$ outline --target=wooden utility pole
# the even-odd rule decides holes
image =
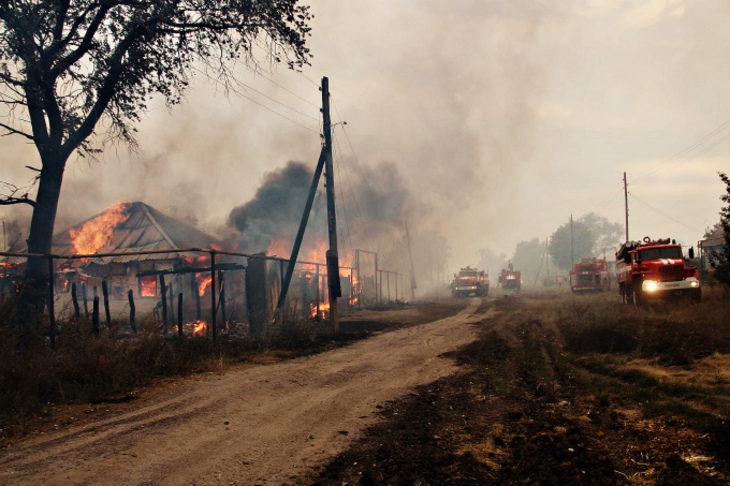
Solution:
[[[329,92],[329,83],[327,77],[322,77],[322,103],[325,162],[325,182],[327,201],[328,229],[329,237],[329,249],[326,256],[328,279],[330,314],[334,334],[339,335],[339,323],[337,303],[337,298],[341,296],[337,242],[336,214],[332,146]]]
[[[415,290],[417,287],[414,266],[413,261],[412,250],[407,221],[405,221],[405,230],[408,248],[409,259],[410,267],[410,274],[411,296],[415,300]]]
[[[627,188],[626,179],[626,172],[624,172],[624,208],[626,208],[626,243],[630,242],[629,241],[629,192]]]

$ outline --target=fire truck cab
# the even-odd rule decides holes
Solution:
[[[521,291],[521,272],[518,270],[514,270],[513,264],[509,261],[507,269],[503,269],[499,277],[499,282],[502,289],[507,290],[512,290]]]
[[[488,274],[484,271],[469,267],[464,267],[454,276],[454,280],[452,286],[452,293],[454,297],[466,297],[472,294],[481,297],[487,297],[489,289],[489,281]]]
[[[583,258],[581,262],[574,265],[574,269],[570,273],[570,279],[571,291],[574,293],[591,292],[602,292],[610,287],[610,283],[607,263],[605,259],[589,258]]]
[[[639,306],[649,299],[660,298],[666,298],[671,299],[683,297],[688,297],[696,301],[701,301],[701,290],[697,267],[687,266],[683,255],[681,246],[668,238],[655,240],[646,237],[640,242],[628,242],[622,245],[616,255],[616,270],[619,287],[619,293],[624,303],[633,303]],[[690,248],[689,257],[693,259],[694,251]]]

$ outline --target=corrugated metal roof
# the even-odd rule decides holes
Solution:
[[[96,252],[101,253],[162,250],[178,248],[210,248],[212,244],[221,245],[220,240],[176,219],[169,216],[142,202],[132,202],[126,210],[130,217],[114,229],[112,238],[108,244]],[[127,263],[135,261],[150,261],[169,260],[179,256],[194,257],[204,255],[200,253],[180,254],[170,253],[149,255],[136,255],[100,258],[95,260],[99,264],[118,263]],[[70,255],[75,253],[71,236],[71,230],[80,228],[83,224],[99,216],[99,214],[77,225],[54,236],[53,245],[53,253],[61,255]]]

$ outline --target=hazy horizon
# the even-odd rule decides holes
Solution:
[[[718,222],[723,186],[716,172],[728,172],[730,103],[725,95],[730,84],[730,34],[724,24],[730,17],[730,5],[719,1],[691,2],[684,0],[539,1],[513,0],[439,2],[434,0],[348,2],[320,0],[312,4],[312,63],[301,74],[261,61],[259,72],[241,65],[236,73],[240,84],[229,95],[201,74],[196,77],[182,105],[169,111],[157,103],[137,127],[141,153],[132,155],[123,147],[108,149],[99,162],[71,159],[66,170],[56,226],[59,232],[121,201],[140,200],[217,236],[233,230],[226,224],[232,210],[251,201],[267,175],[296,160],[314,168],[320,151],[319,80],[327,75],[333,100],[333,122],[348,121],[334,127],[338,196],[355,208],[370,184],[384,185],[378,174],[399,180],[394,186],[409,198],[397,217],[407,218],[414,231],[435,231],[447,238],[452,250],[449,268],[478,263],[480,248],[511,256],[518,241],[547,237],[570,218],[593,212],[624,224],[623,171],[629,178],[630,239],[669,237],[694,246],[706,228]],[[24,167],[39,165],[36,149],[18,136],[3,138],[4,180],[22,186],[35,175]],[[0,207],[0,218],[29,217],[30,207]],[[348,224],[352,234],[368,231],[354,214]],[[384,174],[382,167],[394,167],[395,172]]]

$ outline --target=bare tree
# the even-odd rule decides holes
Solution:
[[[135,147],[134,128],[153,96],[162,96],[169,106],[179,103],[196,64],[203,65],[224,82],[230,82],[235,62],[253,60],[253,47],[262,42],[273,60],[287,62],[292,69],[308,64],[310,56],[305,43],[309,33],[310,14],[307,6],[298,5],[298,0],[0,0],[0,128],[8,134],[26,138],[36,146],[40,159],[40,168],[28,168],[37,172],[35,197],[9,183],[5,184],[0,204],[28,204],[34,208],[27,244],[30,253],[48,253],[51,249],[53,230],[65,166],[71,154],[87,155],[96,153],[109,141],[123,141]],[[28,259],[27,278],[38,281],[46,275],[46,264],[38,259]],[[92,137],[99,125],[105,128],[104,136]]]

